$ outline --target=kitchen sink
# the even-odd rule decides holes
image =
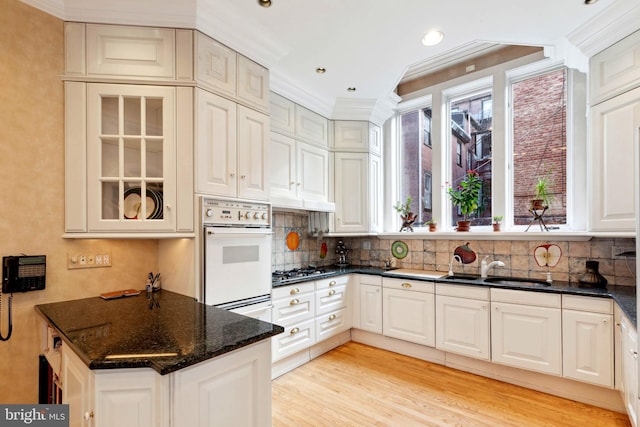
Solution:
[[[448,275],[441,278],[441,279],[448,280],[473,281],[480,279],[480,276],[476,275],[458,274],[454,274],[456,275]]]
[[[551,284],[546,281],[528,278],[520,278],[498,277],[491,277],[484,279],[484,282],[494,284],[510,285],[533,286],[548,286]]]

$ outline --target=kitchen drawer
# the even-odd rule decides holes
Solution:
[[[315,290],[313,281],[308,281],[288,286],[276,287],[272,289],[272,299],[276,300],[293,296],[300,294],[312,292]]]
[[[562,295],[562,308],[567,309],[590,312],[608,314],[613,314],[613,301],[608,298],[599,298],[569,295]]]
[[[315,322],[316,342],[319,342],[347,330],[351,327],[349,320],[350,318],[348,309],[347,307],[316,317]]]
[[[348,300],[348,287],[345,285],[340,285],[330,288],[316,291],[315,296],[315,303],[316,315],[324,314],[347,306]]]
[[[308,348],[315,343],[315,319],[309,319],[309,320],[286,327],[284,333],[274,336],[271,341],[272,345],[272,362],[274,362]]]
[[[273,301],[273,310],[272,323],[278,324],[286,327],[298,322],[312,318],[315,314],[314,303],[314,293],[306,293],[291,296],[288,298],[276,300]]]
[[[316,291],[321,290],[333,288],[340,285],[347,285],[352,275],[333,277],[322,279],[316,280],[315,287]]]
[[[504,289],[491,288],[491,302],[500,302],[534,306],[557,308],[561,308],[561,294],[555,294],[539,292],[523,291]]]
[[[388,278],[384,277],[383,280],[383,288],[398,289],[419,292],[434,293],[434,282],[428,281],[422,281],[406,279]]]
[[[457,297],[477,300],[488,301],[490,297],[490,287],[468,286],[455,285],[438,283],[436,286],[436,294],[439,295]]]

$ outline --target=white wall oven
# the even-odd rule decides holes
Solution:
[[[212,305],[266,321],[271,321],[271,248],[272,244],[271,205],[263,202],[201,197],[201,219],[203,230],[203,281],[202,298],[205,304]]]

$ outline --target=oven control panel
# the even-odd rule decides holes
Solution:
[[[202,225],[207,226],[253,227],[267,228],[271,228],[271,205],[265,202],[247,201],[227,199],[221,199],[207,198],[203,197],[201,203],[201,211]]]

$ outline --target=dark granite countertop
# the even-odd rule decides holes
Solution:
[[[472,278],[464,280],[457,279],[453,280],[444,278],[447,274],[442,271],[440,277],[435,278],[419,277],[409,274],[403,274],[396,269],[388,270],[372,267],[353,266],[341,267],[330,267],[322,267],[327,272],[317,275],[304,277],[288,281],[284,283],[274,283],[273,287],[284,286],[305,281],[353,273],[377,275],[385,277],[394,277],[454,284],[469,286],[488,286],[496,288],[523,290],[536,292],[559,293],[586,296],[610,298],[614,299],[631,322],[635,325],[637,321],[636,290],[634,286],[608,286],[604,288],[595,288],[579,287],[577,283],[554,281],[551,285],[533,286],[525,284],[513,283],[506,284],[498,283],[489,283],[479,278]]]
[[[282,327],[200,303],[193,298],[165,290],[150,294],[143,291],[140,295],[108,300],[97,297],[38,305],[34,308],[60,335],[65,343],[71,347],[90,369],[109,369],[149,367],[164,375],[260,341],[283,332]]]

